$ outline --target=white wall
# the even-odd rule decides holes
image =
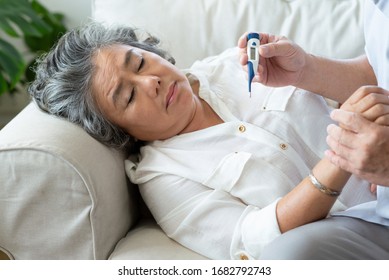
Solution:
[[[91,16],[91,4],[92,0],[38,0],[51,11],[55,12],[59,12],[64,14],[66,19],[65,23],[68,28],[72,28],[78,26],[83,23],[87,21]]]
[[[65,15],[65,24],[68,29],[76,27],[86,22],[90,19],[91,15],[91,4],[92,0],[40,0],[40,3],[44,5],[48,10],[55,12],[59,12]],[[21,110],[28,104],[30,100],[26,92],[22,92],[20,93],[16,93],[13,97],[8,94],[2,94],[0,97],[0,129],[7,123]]]

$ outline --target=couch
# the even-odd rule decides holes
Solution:
[[[205,257],[187,249],[166,236],[147,211],[138,192],[137,187],[129,182],[124,172],[124,155],[99,143],[74,124],[40,111],[33,102],[31,103],[0,131],[0,246],[1,256],[12,259],[205,259]],[[188,68],[194,61],[211,55],[215,55],[227,48],[234,47],[239,36],[248,29],[284,35],[292,39],[313,54],[338,58],[349,58],[362,54],[364,46],[362,24],[363,0],[179,0],[92,0],[92,18],[107,24],[127,24],[149,32],[160,38],[164,46],[176,59],[178,68]]]

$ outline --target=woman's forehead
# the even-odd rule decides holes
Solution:
[[[95,67],[94,71],[96,76],[110,76],[114,72],[129,63],[131,55],[134,51],[138,50],[138,48],[127,45],[121,45],[117,44],[106,47],[102,48],[97,51],[92,59]]]
[[[134,48],[133,47],[126,45],[113,45],[105,47],[99,49],[95,54],[93,58],[94,63],[101,67],[103,63],[104,64],[108,64],[109,65],[114,64],[120,62],[120,58],[124,59],[125,53],[130,50]]]
[[[105,102],[112,89],[118,81],[118,74],[120,62],[120,50],[123,49],[113,46],[112,47],[100,49],[93,58],[94,71],[92,79],[92,94],[99,105],[107,103]]]

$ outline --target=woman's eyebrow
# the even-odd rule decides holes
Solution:
[[[113,92],[112,97],[115,108],[117,107],[118,96],[119,96],[122,90],[123,85],[122,82],[120,82]],[[129,49],[125,54],[124,58],[123,67],[123,68],[127,68],[129,66],[131,59],[131,58],[133,54],[133,49]]]
[[[117,103],[118,97],[122,91],[123,84],[121,81],[115,89],[112,95],[112,97],[115,108],[117,108]]]
[[[127,51],[125,55],[124,64],[123,62],[123,67],[127,68],[131,60],[131,58],[133,54],[133,49],[131,49]]]

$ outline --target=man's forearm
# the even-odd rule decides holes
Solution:
[[[356,90],[363,85],[376,85],[377,83],[373,70],[365,55],[352,59],[341,60],[329,59],[312,55],[308,55],[306,66],[300,79],[296,86],[313,92],[342,103]]]

